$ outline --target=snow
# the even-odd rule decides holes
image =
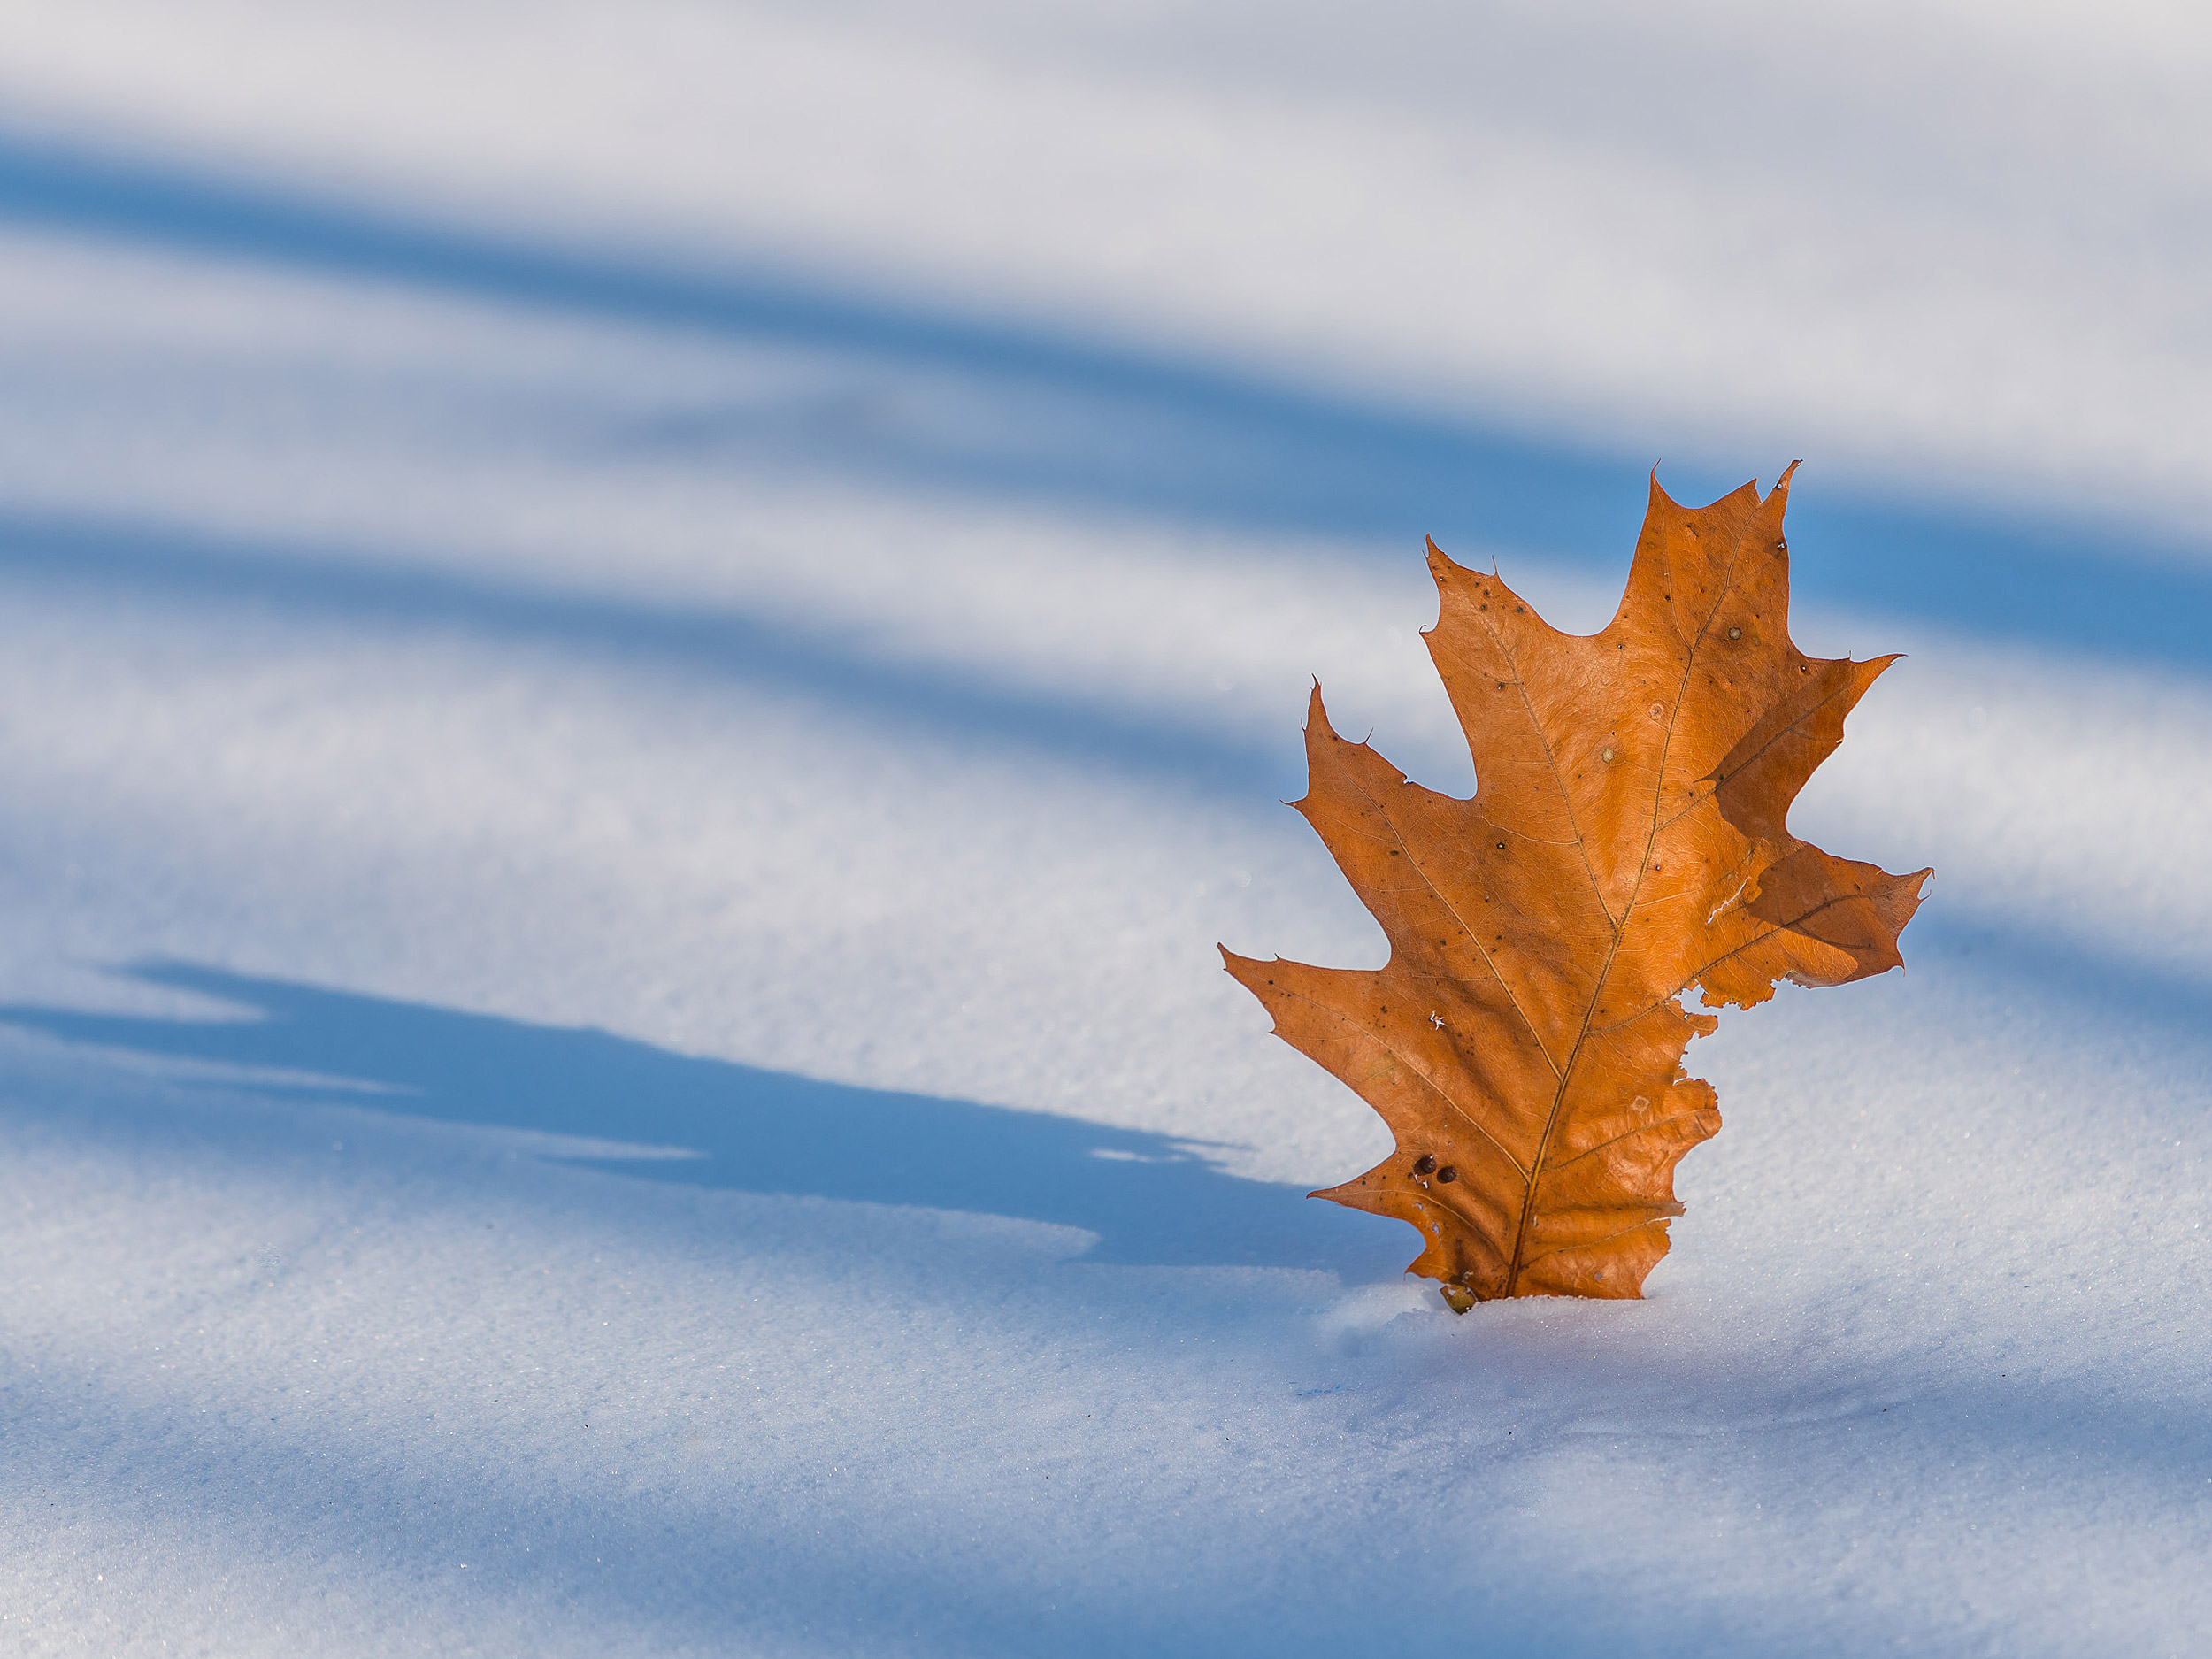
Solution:
[[[1430,1645],[1509,1654],[2189,1653],[2212,1622],[2208,1350],[2212,650],[2204,473],[2203,24],[2155,7],[1571,8],[877,5],[98,4],[0,20],[0,1647],[30,1654],[1310,1654]],[[1419,537],[1500,567],[1565,626],[1610,613],[1655,457],[1678,496],[1701,500],[1804,454],[1792,513],[1800,641],[1822,653],[1903,651],[1793,820],[1837,854],[1939,872],[1898,975],[1734,1013],[1691,1051],[1727,1123],[1680,1171],[1687,1211],[1642,1303],[1444,1306],[1402,1273],[1409,1231],[1302,1198],[1387,1147],[1372,1113],[1279,1042],[1213,948],[1372,965],[1382,940],[1294,813],[1305,688],[1424,782],[1464,789],[1472,772],[1417,635],[1434,614]]]

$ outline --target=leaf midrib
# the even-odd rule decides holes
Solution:
[[[1563,1068],[1559,1069],[1553,1101],[1535,1156],[1532,1161],[1503,1294],[1509,1299],[1516,1294],[1522,1271],[1532,1261],[1552,1251],[1525,1260],[1524,1252],[1536,1208],[1538,1192],[1574,1071],[1591,1031],[1591,1023],[1619,950],[1628,920],[1633,915],[1652,848],[1662,827],[1659,818],[1661,799],[1664,791],[1667,759],[1696,655],[1724,600],[1732,591],[1744,536],[1740,531],[1733,545],[1727,571],[1686,653],[1676,697],[1671,705],[1654,786],[1650,820],[1634,883],[1617,921],[1613,922],[1613,941],[1582,1014],[1581,1023]],[[1532,707],[1529,716],[1544,743],[1546,757],[1563,801],[1567,801],[1571,824],[1574,821],[1565,781]],[[1511,649],[1494,626],[1490,632],[1510,663],[1513,659]],[[1604,906],[1601,889],[1600,904],[1611,922],[1610,909]],[[1582,857],[1586,870],[1590,869],[1586,849]],[[1524,705],[1529,706],[1524,688]],[[1679,994],[1679,986],[1669,996]]]

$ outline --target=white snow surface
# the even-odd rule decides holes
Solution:
[[[0,22],[0,1651],[39,1655],[2189,1655],[2212,1632],[2212,581],[2205,22],[2185,7],[1364,4],[324,4],[22,0]],[[1302,1198],[1388,1150],[1373,1114],[1268,1032],[1214,948],[1374,966],[1383,941],[1294,812],[1306,687],[1419,780],[1462,792],[1473,772],[1417,636],[1434,617],[1419,537],[1498,566],[1564,626],[1610,614],[1653,464],[1697,501],[1795,457],[1796,637],[1818,653],[1903,651],[1792,821],[1836,854],[1939,872],[1898,974],[1731,1014],[1690,1053],[1727,1123],[1679,1171],[1687,1211],[1641,1302],[1520,1302],[1455,1316],[1402,1269],[1411,1232]]]

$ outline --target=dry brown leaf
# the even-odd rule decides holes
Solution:
[[[1269,1008],[1279,1034],[1358,1092],[1391,1126],[1397,1149],[1380,1166],[1317,1195],[1411,1222],[1425,1242],[1409,1271],[1439,1279],[1451,1305],[1529,1294],[1634,1297],[1667,1247],[1676,1164],[1720,1126],[1713,1088],[1680,1067],[1688,1039],[1716,1028],[1714,1016],[1685,1010],[1678,995],[1695,985],[1707,1003],[1750,1006],[1771,997],[1776,979],[1836,986],[1902,965],[1896,944],[1931,871],[1901,877],[1832,856],[1788,833],[1788,804],[1841,738],[1845,716],[1890,662],[1809,659],[1789,640],[1783,514],[1792,467],[1763,501],[1754,482],[1702,511],[1681,508],[1652,480],[1650,503],[1619,611],[1602,633],[1582,638],[1553,630],[1497,578],[1462,568],[1429,544],[1440,619],[1425,638],[1472,749],[1479,787],[1469,802],[1417,787],[1368,747],[1335,735],[1315,688],[1307,727],[1310,789],[1297,803],[1389,939],[1391,959],[1379,972],[1336,970],[1225,955],[1230,972]]]

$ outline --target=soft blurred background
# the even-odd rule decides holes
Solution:
[[[34,1653],[1319,1653],[1426,1640],[1502,1653],[2181,1653],[2212,1623],[2204,1022],[2212,979],[2212,24],[2186,6],[1171,3],[17,4],[0,11],[0,1645]],[[1799,642],[1822,655],[1903,651],[1793,820],[1834,853],[1939,872],[1899,975],[1735,1016],[1688,1061],[1718,1085],[1730,1129],[1683,1166],[1686,1216],[1643,1304],[1484,1307],[1462,1321],[1400,1273],[1411,1233],[1299,1198],[1388,1148],[1367,1109],[1279,1043],[1213,949],[1372,964],[1382,941],[1294,814],[1305,689],[1422,782],[1464,791],[1473,774],[1417,636],[1434,617],[1421,538],[1502,571],[1564,626],[1609,616],[1648,487],[1700,503],[1803,457],[1791,506]]]

